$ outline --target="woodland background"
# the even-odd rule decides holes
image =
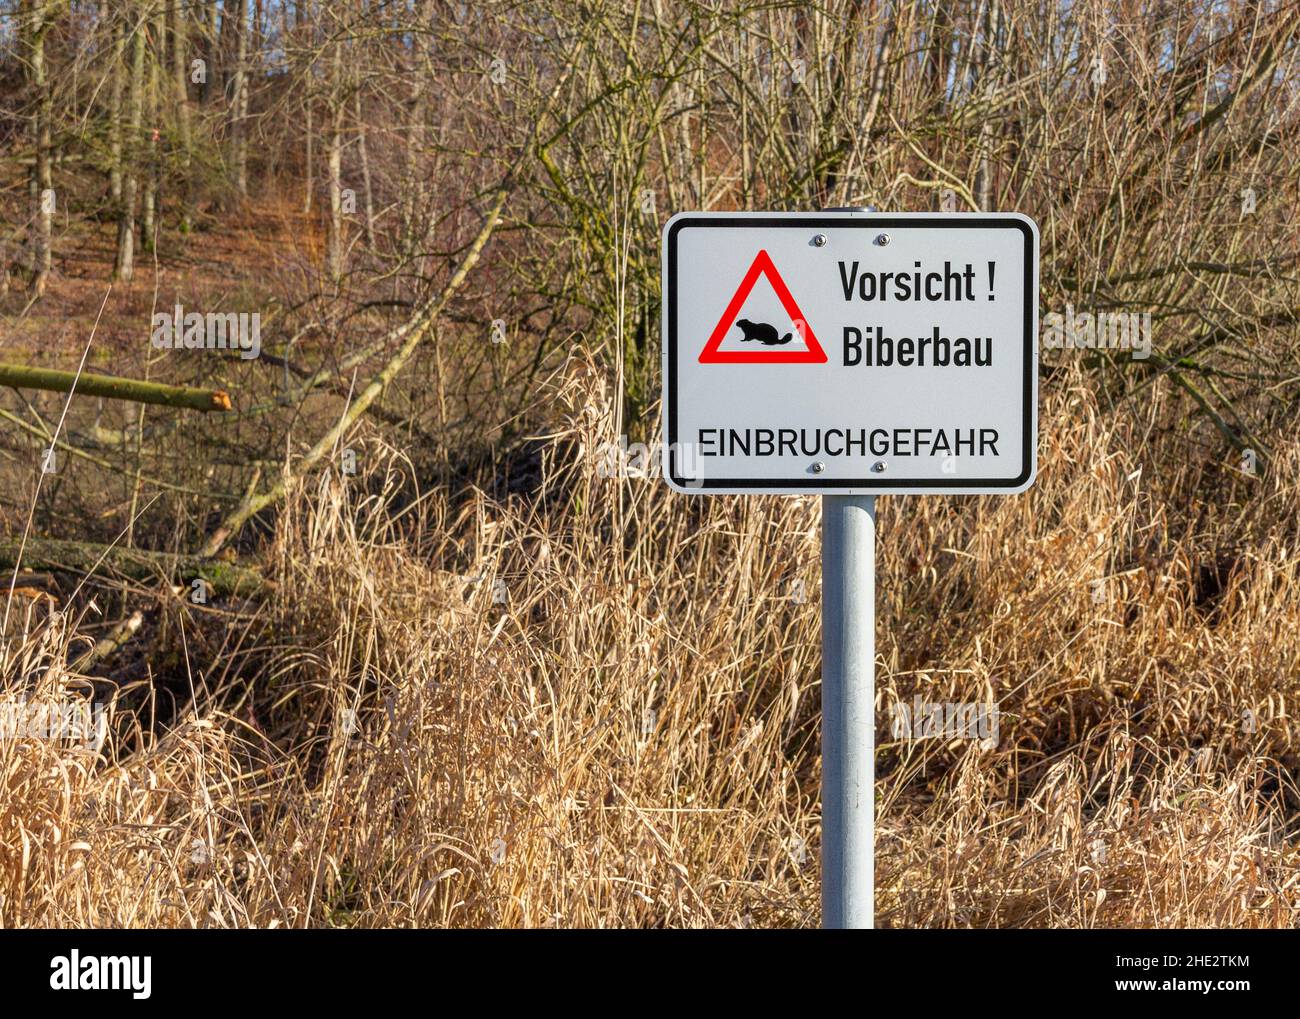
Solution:
[[[104,740],[0,739],[0,922],[7,926],[758,926],[818,924],[819,506],[814,498],[682,498],[610,451],[657,435],[660,228],[674,211],[873,205],[885,210],[1020,210],[1041,227],[1041,308],[1150,312],[1155,352],[1044,351],[1039,479],[1024,496],[885,498],[879,506],[877,922],[889,926],[1294,926],[1300,916],[1296,698],[1300,693],[1297,203],[1300,7],[1278,2],[930,2],[273,2],[269,0],[0,0],[0,682],[7,702],[88,700],[108,707]],[[151,316],[180,304],[189,312],[260,314],[262,356],[152,347]],[[914,698],[999,705],[999,744],[892,738],[890,708]],[[86,392],[96,373],[136,379],[136,402]],[[73,398],[50,376],[34,389],[30,368],[83,373]]]

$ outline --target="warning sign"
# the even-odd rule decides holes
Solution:
[[[1038,234],[1034,222],[1018,214],[882,214],[852,212],[803,214],[679,214],[665,226],[663,256],[664,473],[671,486],[684,492],[1009,493],[1030,487],[1036,467]]]
[[[699,363],[826,363],[827,357],[766,250],[760,250],[723,313],[699,357]],[[766,288],[755,286],[766,282]]]

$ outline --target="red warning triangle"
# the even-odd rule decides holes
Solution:
[[[788,364],[811,363],[826,363],[828,358],[765,249],[760,250],[699,356],[699,363],[777,363]],[[774,346],[742,351],[721,351],[720,347],[729,330],[736,324],[736,318],[760,275],[765,275],[793,324],[806,346],[807,350],[791,351]]]

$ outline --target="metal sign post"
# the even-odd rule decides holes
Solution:
[[[822,686],[822,903],[825,928],[868,928],[874,925],[874,747],[875,495],[1014,494],[1031,487],[1036,469],[1038,232],[1033,222],[1020,214],[883,214],[853,209],[806,213],[680,213],[665,225],[663,240],[663,474],[671,489],[688,494],[814,494],[822,496],[823,665]]]
[[[822,503],[822,889],[823,928],[830,929],[870,929],[874,927],[874,790],[875,496],[822,495]],[[854,207],[824,211],[874,213],[875,207]]]
[[[827,928],[871,928],[874,924],[874,691],[875,564],[875,497],[870,495],[822,495],[822,544],[823,654],[822,697],[822,889],[823,926]]]

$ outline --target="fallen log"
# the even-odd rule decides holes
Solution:
[[[225,391],[167,385],[122,377],[72,372],[28,366],[0,363],[0,386],[69,392],[75,387],[76,394],[203,411],[229,411],[233,408],[230,397]]]
[[[257,569],[239,563],[193,555],[175,554],[65,540],[29,537],[22,549],[21,566],[37,570],[65,572],[86,575],[100,569],[134,580],[147,581],[165,578],[170,582],[189,584],[195,579],[203,579],[213,595],[243,597],[263,594],[273,586]],[[0,567],[12,570],[18,559],[21,541],[14,539],[0,539]],[[0,587],[0,596],[6,592]]]
[[[129,618],[118,625],[105,637],[98,641],[95,646],[78,657],[72,665],[72,672],[84,672],[92,666],[106,660],[114,655],[131,640],[143,625],[143,613],[137,609]]]

